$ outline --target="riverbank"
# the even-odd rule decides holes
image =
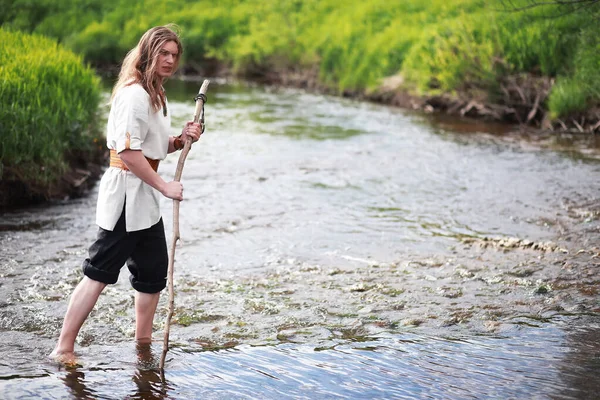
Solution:
[[[76,155],[70,155],[65,158],[66,170],[58,179],[47,184],[20,178],[11,167],[5,167],[0,184],[0,212],[43,203],[51,201],[74,199],[88,194],[102,174],[109,153],[103,148],[96,148],[88,152],[80,152]]]
[[[85,64],[82,58],[50,38],[10,30],[0,27],[0,42],[12,44],[0,48],[0,128],[2,135],[0,142],[0,209],[23,206],[57,198],[72,197],[82,193],[98,174],[98,169],[92,166],[101,158],[104,151],[97,126],[101,88],[95,71]]]
[[[545,105],[555,81],[551,78],[526,73],[505,77],[498,84],[498,92],[494,99],[489,93],[474,89],[457,90],[453,93],[446,93],[434,95],[416,95],[406,88],[404,78],[400,75],[387,77],[373,90],[345,90],[340,93],[335,89],[322,83],[319,78],[319,71],[317,67],[310,69],[289,69],[266,71],[249,71],[242,78],[264,84],[298,88],[330,95],[338,95],[359,100],[394,106],[410,110],[442,114],[458,117],[505,124],[515,127],[515,131],[524,130],[542,135],[553,133],[595,134],[600,133],[600,106],[594,106],[584,112],[578,112],[555,119],[551,118]],[[235,77],[225,66],[215,66],[213,61],[207,69],[187,70],[195,75],[217,72],[220,76]]]

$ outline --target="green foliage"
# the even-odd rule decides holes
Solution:
[[[80,57],[48,38],[0,29],[0,130],[2,137],[0,144],[0,162],[5,173],[9,172],[23,180],[44,184],[56,179],[65,170],[65,156],[70,153],[89,149],[92,141],[89,135],[94,125],[100,96],[99,81],[91,69],[84,66]]]
[[[301,7],[301,3],[296,1],[282,1],[273,3],[265,2],[257,4],[253,8],[241,7],[245,14],[243,18],[245,29],[240,29],[233,37],[226,51],[238,71],[249,69],[268,67],[279,67],[287,65],[293,65],[299,58],[301,47],[296,47],[298,19],[302,16],[294,8]]]
[[[171,22],[180,25],[185,48],[184,62],[199,64],[210,57],[232,66],[238,74],[255,74],[294,69],[317,70],[321,83],[339,92],[371,90],[378,87],[384,77],[402,74],[407,89],[423,94],[472,90],[482,93],[495,93],[498,82],[507,74],[527,73],[556,77],[558,84],[549,101],[555,116],[585,107],[598,98],[599,85],[594,66],[593,45],[587,44],[598,33],[597,18],[600,14],[600,3],[580,10],[577,5],[548,5],[520,11],[503,8],[506,3],[516,8],[529,5],[531,0],[487,2],[483,0],[372,0],[368,1],[308,0],[224,0],[217,2],[205,0],[26,0],[0,0],[4,12],[0,20],[7,27],[42,33],[58,39],[96,65],[117,64],[148,27]]]
[[[397,2],[391,7],[388,1],[362,2],[355,7],[345,7],[326,14],[318,30],[309,33],[305,42],[315,60],[320,60],[320,77],[326,83],[337,88],[341,92],[345,90],[359,90],[375,86],[381,78],[398,72],[406,51],[418,35],[418,30],[414,29],[415,24],[402,17],[402,2]]]
[[[480,24],[475,21],[489,20],[489,16],[482,12],[478,14],[467,16],[462,15],[458,17],[430,27],[410,50],[402,70],[407,80],[415,84],[418,91],[422,93],[440,92],[450,92],[456,89],[481,88],[491,88],[495,82],[496,76],[494,69],[494,57],[498,52],[498,45],[493,31],[488,24]]]
[[[504,12],[497,15],[498,38],[503,57],[512,67],[516,71],[533,72],[549,76],[554,76],[565,71],[565,67],[569,66],[579,42],[579,34],[581,29],[590,18],[586,14],[578,13],[550,18],[556,12],[555,7],[535,8],[527,12],[511,13]]]
[[[551,118],[555,118],[585,109],[587,102],[587,97],[585,91],[582,91],[576,79],[563,78],[554,86],[549,101],[549,107],[551,115]]]
[[[198,3],[190,6],[184,10],[168,15],[169,21],[174,21],[181,27],[182,40],[184,47],[184,60],[199,62],[206,58],[214,58],[230,62],[230,58],[226,52],[230,42],[236,35],[245,33],[251,11],[242,5],[234,7],[234,3],[227,7],[222,2],[217,5],[213,3],[204,4]]]
[[[600,103],[600,27],[595,27],[587,30],[582,33],[580,43],[575,54],[574,71],[570,74],[559,78],[550,95],[548,107],[552,118],[556,118],[587,109],[591,105]]]
[[[0,24],[6,29],[19,30],[53,37],[61,41],[72,33],[79,32],[94,21],[102,17],[104,11],[113,7],[118,0],[0,0],[0,7],[3,11],[0,17]]]
[[[89,25],[78,35],[70,39],[66,44],[74,51],[81,54],[88,60],[92,61],[97,65],[103,65],[118,64],[122,59],[125,54],[119,43],[121,38],[120,32],[115,31],[110,24],[105,21],[103,22],[93,22]]]

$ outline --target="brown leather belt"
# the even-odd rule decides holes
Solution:
[[[129,169],[121,159],[119,155],[116,151],[117,150],[110,149],[110,166],[113,167],[119,168],[123,170],[129,170]],[[160,161],[161,160],[158,160],[150,159],[146,157],[146,159],[154,171],[157,171]]]

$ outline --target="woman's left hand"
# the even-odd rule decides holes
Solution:
[[[202,133],[201,124],[192,122],[191,121],[186,123],[185,127],[183,128],[182,133],[181,139],[185,144],[185,142],[189,136],[191,138],[193,143],[198,141]]]

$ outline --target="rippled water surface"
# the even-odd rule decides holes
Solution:
[[[137,350],[132,343],[132,294],[124,271],[117,284],[107,289],[77,341],[82,367],[66,370],[45,360],[57,337],[69,294],[82,276],[79,267],[94,236],[95,192],[84,198],[6,213],[0,216],[0,351],[0,398],[38,398],[307,398],[590,398],[600,389],[595,380],[600,367],[599,322],[596,309],[577,307],[577,298],[547,294],[531,276],[544,280],[546,268],[562,268],[553,255],[524,253],[509,254],[511,268],[523,268],[510,283],[493,274],[502,251],[488,262],[473,252],[461,253],[462,238],[516,237],[536,242],[564,240],[559,220],[587,230],[593,215],[573,215],[570,206],[596,199],[600,165],[591,152],[566,150],[559,139],[542,143],[517,140],[504,128],[457,121],[450,122],[387,107],[289,90],[212,82],[206,107],[207,131],[188,157],[183,176],[185,202],[181,203],[181,241],[177,248],[176,273],[178,313],[164,378],[156,370],[159,343],[150,352]],[[168,88],[175,127],[191,118],[198,83],[173,81]],[[159,167],[164,177],[172,177],[178,157],[172,156]],[[162,205],[168,238],[171,233],[171,203],[165,199]],[[513,303],[525,309],[514,314],[503,296],[510,292]],[[586,242],[565,244],[589,248],[596,237],[587,235]],[[321,294],[338,287],[343,296]],[[468,270],[470,260],[486,264]]]
[[[277,399],[284,398],[317,399],[352,398],[358,399],[425,398],[433,399],[444,398],[468,399],[483,398],[595,398],[600,387],[596,379],[584,379],[598,374],[600,326],[596,326],[575,330],[567,328],[568,333],[552,327],[521,332],[513,337],[484,338],[427,337],[408,333],[398,336],[385,336],[361,342],[333,343],[320,347],[289,344],[267,347],[240,346],[233,349],[209,352],[188,346],[171,350],[166,374],[162,376],[156,369],[158,354],[136,351],[132,345],[90,346],[81,360],[87,367],[61,370],[49,365],[21,366],[16,373],[10,374],[5,363],[19,350],[3,342],[5,360],[0,365],[0,392],[5,399],[78,398],[120,399],[124,398],[151,399],[165,398],[250,399]]]

